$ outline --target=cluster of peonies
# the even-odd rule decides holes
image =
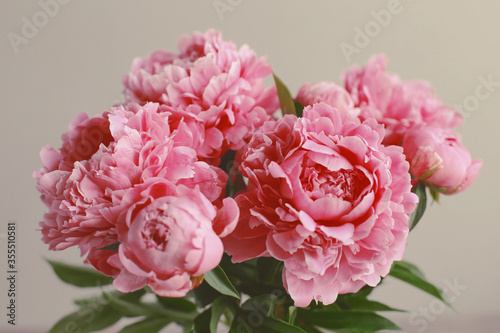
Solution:
[[[199,157],[214,165],[218,165],[222,155],[230,149],[236,150],[242,147],[253,132],[266,121],[272,119],[272,115],[279,107],[275,87],[265,87],[261,81],[271,74],[271,67],[265,64],[265,60],[259,57],[245,45],[238,50],[233,43],[223,41],[220,33],[211,29],[204,34],[196,33],[191,37],[184,36],[179,39],[178,46],[181,53],[177,54],[162,50],[154,52],[148,57],[135,59],[132,66],[132,72],[125,76],[122,81],[125,86],[124,94],[127,101],[140,103],[155,102],[174,108],[178,112],[185,112],[194,116],[203,123],[206,138],[198,151]]]
[[[324,102],[342,111],[356,108],[359,119],[364,120],[374,118],[379,123],[384,125],[385,135],[382,144],[402,146],[413,177],[446,194],[458,193],[468,187],[476,177],[482,165],[482,160],[472,160],[468,151],[461,145],[459,136],[452,130],[463,123],[463,117],[459,112],[441,102],[427,83],[422,81],[403,81],[396,75],[386,71],[387,59],[383,56],[377,56],[372,58],[364,68],[353,67],[343,73],[344,87],[331,82],[321,82],[305,84],[300,89],[296,100],[304,106],[320,102]]]
[[[160,296],[181,297],[200,283],[204,274],[217,266],[223,255],[222,239],[233,230],[238,220],[239,210],[233,198],[225,198],[227,174],[217,166],[222,155],[228,150],[241,148],[256,129],[272,117],[279,105],[275,87],[266,88],[262,80],[271,74],[271,67],[246,46],[237,49],[233,43],[223,41],[220,33],[212,30],[204,34],[196,33],[191,37],[182,37],[179,42],[179,55],[159,50],[147,57],[134,60],[131,73],[123,78],[125,103],[92,118],[82,113],[71,123],[60,151],[45,146],[40,154],[45,168],[34,175],[43,201],[49,209],[41,223],[43,238],[52,250],[62,250],[71,246],[78,246],[87,263],[103,273],[114,278],[114,285],[118,290],[130,292],[148,285]]]
[[[409,230],[409,214],[415,209],[418,199],[412,191],[412,176],[448,194],[463,190],[472,183],[481,166],[481,161],[472,159],[451,129],[461,124],[462,118],[457,112],[441,103],[426,83],[401,81],[398,77],[385,71],[385,57],[373,58],[364,69],[352,68],[344,74],[345,88],[329,82],[306,84],[299,91],[296,101],[305,107],[302,116],[288,115],[280,119],[272,118],[279,105],[276,87],[265,87],[263,80],[271,74],[271,67],[246,46],[237,49],[234,43],[223,41],[220,32],[211,30],[179,39],[179,54],[160,50],[134,61],[131,72],[123,78],[125,103],[91,118],[82,113],[72,122],[59,150],[44,146],[41,153],[44,168],[34,175],[43,201],[49,210],[40,224],[44,240],[53,251],[77,245],[88,264],[114,279],[114,286],[120,291],[129,292],[148,286],[160,296],[181,297],[203,281],[203,275],[218,265],[224,252],[232,255],[234,263],[269,255],[284,262],[283,284],[298,306],[307,306],[313,300],[329,304],[335,301],[338,294],[355,292],[365,285],[375,286],[387,274],[393,262],[402,258]],[[237,151],[239,169],[249,184],[233,198],[225,196],[228,174],[219,166],[222,156],[231,149]]]
[[[345,88],[351,96],[355,106],[360,108],[360,119],[375,118],[378,122],[385,125],[386,137],[383,143],[387,145],[401,145],[410,164],[410,170],[413,177],[420,180],[446,194],[458,193],[468,187],[476,177],[482,165],[482,160],[472,160],[468,151],[461,145],[459,136],[451,130],[463,124],[463,117],[459,112],[444,104],[437,98],[431,88],[426,82],[418,81],[401,81],[397,75],[386,72],[386,57],[373,57],[363,69],[355,67],[346,71],[343,76],[345,83]]]
[[[238,218],[238,208],[232,198],[223,198],[227,176],[222,170],[198,159],[196,147],[200,145],[203,125],[178,120],[155,103],[148,103],[143,106],[137,104],[116,107],[90,119],[85,113],[77,117],[63,137],[63,145],[59,152],[46,146],[41,153],[45,168],[35,175],[42,198],[49,209],[41,223],[43,239],[53,250],[61,250],[71,246],[78,246],[89,264],[105,274],[115,277],[114,287],[123,291],[133,291],[148,285],[161,296],[183,296],[198,283],[197,277],[217,266],[223,254],[221,238],[233,230]],[[107,249],[118,243],[118,250]]]

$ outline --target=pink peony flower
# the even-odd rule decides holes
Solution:
[[[263,83],[263,79],[271,74],[271,68],[251,50],[245,45],[238,50],[233,43],[223,41],[220,32],[209,30],[204,34],[196,33],[191,37],[185,36],[179,40],[180,53],[176,55],[163,51],[156,51],[148,57],[136,59],[133,64],[131,73],[123,77],[126,100],[143,104],[151,101],[158,102],[187,113],[192,114],[202,121],[205,127],[205,144],[199,153],[199,157],[215,165],[219,163],[221,156],[229,149],[238,149],[242,147],[250,134],[270,118],[279,105],[275,87],[266,88]]]
[[[350,112],[354,109],[354,102],[349,93],[342,87],[332,82],[323,82],[309,83],[305,84],[300,88],[295,100],[304,106],[312,105],[321,102],[328,104],[334,107],[342,114]]]
[[[35,172],[34,177],[37,181],[37,188],[41,194],[42,201],[49,209],[40,225],[42,229],[42,240],[49,245],[50,250],[62,250],[74,245],[82,245],[82,251],[88,251],[88,247],[83,245],[93,246],[107,243],[107,240],[116,237],[112,229],[112,224],[101,217],[99,211],[107,202],[104,192],[109,184],[109,180],[107,176],[89,173],[90,164],[89,159],[95,155],[102,156],[102,152],[107,152],[109,146],[113,140],[109,128],[109,122],[107,118],[101,115],[90,118],[86,113],[80,113],[69,126],[69,131],[62,136],[63,143],[59,152],[48,146],[44,147],[40,154],[44,167],[40,172]],[[96,176],[103,179],[96,181]],[[96,195],[99,190],[101,194]]]
[[[450,130],[430,127],[413,128],[406,133],[403,142],[403,148],[408,160],[410,164],[410,171],[414,177],[421,179],[425,182],[443,190],[445,194],[453,194],[462,191],[472,184],[482,166],[482,160],[478,159],[472,160],[469,152],[461,145],[459,136]]]
[[[219,237],[224,236],[213,231],[213,221],[217,219],[215,206],[196,188],[192,189],[182,186],[176,186],[167,180],[150,178],[144,183],[126,191],[119,198],[120,204],[115,207],[120,212],[117,221],[118,240],[120,243],[118,252],[93,250],[89,258],[92,264],[103,272],[115,277],[114,286],[122,292],[131,292],[149,285],[157,295],[168,297],[183,297],[203,280],[200,276],[216,267],[219,263],[223,253],[223,246]],[[230,218],[218,221],[225,224],[226,231],[232,231],[238,218],[238,211],[233,199],[224,202],[231,213],[225,216]]]
[[[248,188],[236,197],[240,210],[240,219],[234,232],[223,240],[227,252],[233,256],[233,261],[238,262],[261,256],[271,256],[284,262],[283,283],[297,306],[306,307],[313,300],[329,304],[335,301],[339,293],[357,292],[365,284],[374,286],[388,273],[393,262],[402,258],[408,232],[408,215],[416,207],[417,197],[412,193],[408,165],[400,147],[382,145],[384,129],[372,119],[361,123],[356,116],[342,118],[337,109],[323,103],[304,108],[303,119],[288,115],[275,122],[266,122],[243,150],[241,171],[249,180]]]
[[[424,125],[442,128],[454,128],[462,124],[463,118],[459,112],[443,104],[435,95],[432,89],[426,82],[416,81],[401,81],[397,75],[385,71],[387,60],[383,55],[371,59],[365,67],[361,69],[356,66],[346,71],[343,75],[346,90],[351,94],[356,106],[361,109],[360,119],[374,118],[379,122],[385,125],[386,133],[384,144],[389,145],[393,144],[400,145],[406,131],[416,126]]]
[[[114,242],[119,243],[119,251],[91,249],[85,261],[102,273],[115,278],[114,284],[117,289],[124,292],[131,292],[148,285],[158,294],[167,297],[181,297],[204,280],[202,274],[212,269],[219,263],[221,255],[218,248],[222,244],[219,238],[225,237],[233,231],[238,221],[239,210],[233,198],[224,198],[218,206],[211,204],[197,187],[190,189],[182,185],[175,185],[162,178],[150,178],[141,184],[124,191],[118,191],[113,194],[113,206],[102,213],[106,216],[113,216],[116,221],[117,238]],[[159,226],[160,231],[150,237],[143,237],[143,243],[139,237],[150,236],[152,232],[137,234],[147,221],[147,216],[154,215],[157,205],[164,205],[165,202],[175,203],[177,212],[188,213],[188,217],[180,215],[183,219],[189,218],[194,223],[179,224],[178,232],[184,231],[185,238],[181,239],[182,234],[177,233],[172,240],[169,233],[162,233],[163,226]],[[143,257],[153,256],[164,258],[170,256],[179,260],[143,261]],[[164,243],[165,248],[158,247],[151,249],[147,245],[160,240]],[[184,264],[181,261],[182,256],[186,256]],[[162,249],[168,253],[158,253]],[[210,225],[205,225],[208,218]],[[130,242],[131,237],[137,242]],[[169,270],[169,274],[161,273]],[[177,248],[177,253],[171,252]],[[192,268],[198,266],[198,271]]]
[[[76,119],[86,119],[78,126],[70,126],[70,131],[63,136],[63,148],[58,152],[51,148],[42,149],[43,170],[34,175],[37,180],[37,188],[42,194],[42,199],[49,209],[40,225],[42,229],[43,241],[49,244],[51,250],[61,250],[71,246],[79,246],[83,255],[94,249],[98,249],[117,242],[116,221],[119,211],[111,209],[122,203],[116,200],[123,192],[144,183],[150,179],[162,179],[176,185],[199,189],[203,195],[219,209],[225,208],[222,201],[227,176],[223,171],[198,160],[196,151],[193,146],[198,147],[203,141],[198,127],[199,123],[188,116],[181,118],[172,116],[168,111],[158,113],[159,105],[150,103],[142,107],[135,105],[114,108],[100,116],[89,119],[85,116],[80,116]],[[99,144],[97,136],[82,134],[95,132],[95,123],[99,124],[97,133],[105,133],[100,137],[104,140]],[[101,258],[93,254],[89,260],[102,263]],[[82,154],[79,147],[91,147]],[[68,161],[75,161],[72,165]]]
[[[75,162],[89,159],[93,154],[97,152],[101,145],[108,146],[113,140],[109,128],[109,121],[101,115],[90,118],[87,114],[83,112],[76,117],[69,125],[69,131],[62,136],[62,146],[59,152],[49,146],[43,147],[40,155],[45,169],[40,173],[35,173],[36,177],[41,177],[45,173],[56,170],[61,170],[68,171],[72,170]]]

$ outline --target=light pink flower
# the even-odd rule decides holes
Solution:
[[[435,95],[432,89],[426,82],[418,81],[403,81],[396,75],[386,71],[387,60],[384,56],[372,57],[367,65],[361,69],[356,66],[346,71],[343,75],[346,90],[351,94],[356,106],[361,109],[360,117],[363,119],[374,118],[379,122],[385,125],[386,133],[384,144],[393,144],[400,145],[406,131],[416,126],[424,125],[442,128],[454,128],[462,124],[463,118],[459,112],[443,104]]]
[[[224,42],[220,33],[214,30],[208,30],[205,34],[195,33],[192,37],[184,36],[179,40],[180,53],[174,56],[170,52],[156,51],[148,57],[136,59],[133,64],[131,73],[123,77],[126,100],[143,104],[152,100],[177,109],[181,112],[191,113],[201,119],[205,127],[205,144],[199,153],[199,157],[217,166],[221,156],[229,149],[238,149],[242,147],[250,134],[270,118],[279,105],[275,87],[266,88],[262,80],[271,74],[271,68],[251,50],[246,45],[238,49],[232,42]]]
[[[402,258],[408,232],[408,215],[416,205],[417,197],[412,193],[408,165],[400,147],[382,145],[384,129],[372,119],[361,123],[357,117],[342,117],[336,109],[323,103],[304,108],[303,119],[288,115],[276,122],[268,122],[256,133],[243,151],[241,170],[249,180],[248,188],[236,197],[241,214],[236,230],[223,240],[227,252],[233,256],[233,261],[238,262],[261,256],[271,256],[284,262],[283,283],[298,307],[306,307],[313,300],[329,304],[335,301],[339,293],[357,292],[365,284],[374,286],[388,273],[392,263]]]
[[[42,229],[42,240],[49,245],[50,250],[62,250],[74,245],[82,245],[82,251],[88,251],[88,247],[104,244],[109,240],[117,236],[112,230],[112,224],[100,216],[99,209],[106,205],[107,200],[104,193],[110,184],[108,177],[89,172],[91,168],[89,159],[94,155],[100,156],[109,151],[108,147],[113,140],[109,128],[109,122],[107,118],[101,115],[90,118],[86,113],[81,113],[69,124],[69,131],[62,136],[63,143],[59,152],[48,146],[43,148],[40,154],[44,167],[40,172],[35,172],[34,176],[37,181],[37,188],[41,194],[42,201],[49,209],[40,225]],[[102,179],[96,181],[96,177]]]
[[[233,231],[237,223],[239,215],[239,210],[233,198],[225,198],[216,205],[212,203],[210,208],[206,207],[206,199],[199,199],[201,193],[197,187],[190,189],[182,185],[174,185],[162,178],[149,178],[145,182],[130,189],[113,193],[113,206],[102,211],[104,216],[112,216],[116,223],[117,236],[113,243],[119,243],[119,250],[128,253],[136,248],[131,249],[128,239],[130,231],[130,219],[136,219],[138,212],[146,206],[158,201],[171,200],[175,197],[187,197],[186,201],[177,201],[181,203],[186,202],[185,208],[196,218],[199,210],[211,217],[211,227],[214,233],[220,238],[225,237]],[[126,267],[134,267],[127,264],[130,258],[122,262],[119,252],[94,248],[89,251],[86,262],[105,275],[116,278],[115,286],[120,290],[128,292],[142,288],[145,284],[158,287],[157,293],[171,297],[180,297],[203,281],[202,277],[191,275],[196,273],[186,271],[178,274],[178,278],[171,274],[167,279],[164,275],[158,276],[154,275],[164,269],[175,269],[170,262],[159,262],[155,265],[151,265],[144,269],[151,273],[147,274]],[[161,280],[162,278],[171,281],[184,281],[182,287],[175,290],[167,288],[167,283],[162,287],[156,284],[155,280]],[[190,206],[197,203],[202,206],[197,209],[191,210]],[[211,253],[206,255],[207,258],[214,258]],[[216,216],[212,217],[212,210],[217,212]],[[203,222],[205,217],[202,213],[200,217]],[[216,246],[219,241],[212,240]],[[185,253],[189,249],[181,248]]]
[[[405,134],[403,145],[404,152],[410,164],[410,170],[413,176],[425,182],[443,190],[445,194],[453,194],[462,191],[472,184],[482,166],[482,160],[478,159],[472,160],[470,154],[465,147],[462,146],[458,135],[450,130],[430,127],[413,128]]]
[[[116,217],[119,212],[111,209],[121,203],[113,199],[122,192],[141,184],[152,178],[165,180],[176,186],[182,185],[191,188],[197,188],[218,208],[223,208],[222,202],[227,176],[223,171],[198,160],[196,150],[203,142],[198,125],[202,124],[188,117],[177,118],[167,111],[158,113],[158,104],[149,103],[142,107],[134,105],[116,107],[99,116],[89,119],[85,116],[79,116],[77,120],[84,119],[80,126],[70,126],[70,131],[63,136],[63,148],[58,152],[51,148],[44,148],[41,153],[45,168],[34,175],[37,180],[37,188],[42,194],[42,199],[49,209],[40,225],[42,229],[42,240],[48,244],[51,250],[61,250],[71,246],[79,246],[83,255],[94,249],[98,249],[118,241],[116,230]],[[83,151],[79,148],[88,146],[92,147]],[[96,133],[102,136],[91,135]]]
[[[117,226],[118,239],[120,243],[118,252],[111,251],[93,250],[88,260],[98,269],[104,273],[115,277],[114,286],[122,292],[131,292],[149,285],[157,295],[168,297],[183,297],[203,280],[200,276],[216,267],[220,261],[223,253],[223,246],[220,238],[224,235],[213,230],[213,221],[217,219],[215,206],[196,188],[192,189],[182,186],[176,186],[166,180],[150,178],[145,183],[128,190],[119,196],[120,204],[114,207],[119,211]],[[231,213],[226,215],[229,219],[222,218],[226,231],[232,231],[238,218],[238,210],[232,199],[228,199],[225,206]]]
[[[334,107],[342,114],[350,112],[354,109],[354,102],[349,93],[342,87],[332,82],[320,81],[322,82],[310,83],[305,84],[300,88],[295,100],[303,106],[307,106],[322,102]]]
[[[40,154],[44,167],[44,172],[48,172],[56,170],[68,171],[72,170],[75,162],[89,159],[99,149],[101,145],[108,146],[113,140],[109,128],[109,122],[104,116],[100,115],[90,118],[86,113],[82,112],[70,123],[68,132],[62,135],[62,146],[59,152],[49,146],[43,147]]]

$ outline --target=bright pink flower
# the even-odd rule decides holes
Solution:
[[[161,103],[184,112],[196,115],[205,125],[205,144],[199,153],[200,157],[215,165],[219,164],[219,158],[229,149],[238,149],[242,147],[250,134],[272,116],[279,104],[275,87],[266,88],[262,80],[271,74],[271,68],[251,50],[245,45],[238,50],[233,43],[223,41],[220,32],[209,30],[204,34],[196,33],[192,37],[184,36],[179,41],[180,54],[173,56],[170,52],[156,51],[148,57],[136,59],[133,64],[131,73],[123,77],[126,100],[143,104],[152,101]]]
[[[58,152],[51,148],[44,148],[41,153],[45,168],[34,175],[38,182],[37,187],[42,194],[42,199],[49,209],[40,225],[42,229],[43,241],[49,244],[50,249],[61,250],[71,246],[79,246],[82,254],[117,242],[116,225],[116,217],[119,212],[111,209],[120,203],[113,199],[122,192],[139,185],[151,179],[162,179],[176,186],[182,185],[191,188],[197,188],[218,208],[223,208],[224,189],[227,176],[223,171],[197,159],[197,150],[203,141],[203,131],[199,131],[201,124],[187,116],[182,118],[176,117],[167,111],[158,113],[159,105],[150,103],[142,107],[135,105],[114,108],[100,116],[89,119],[85,116],[79,116],[76,120],[84,120],[78,127],[72,123],[70,131],[63,136],[63,148]],[[88,145],[89,149],[79,149]]]
[[[348,70],[343,74],[346,90],[351,94],[356,106],[361,108],[360,119],[374,118],[379,122],[385,125],[386,133],[384,144],[393,144],[400,145],[406,131],[416,126],[424,125],[442,128],[453,128],[462,124],[463,118],[459,112],[443,104],[435,95],[432,89],[426,82],[416,81],[401,81],[397,75],[385,71],[387,60],[383,55],[371,59],[365,67],[361,69],[356,66]]]
[[[403,148],[408,161],[410,162],[410,170],[413,176],[422,180],[427,183],[444,190],[444,194],[453,194],[462,191],[472,184],[482,166],[482,160],[478,159],[472,160],[470,154],[465,147],[461,145],[459,136],[450,130],[428,127],[416,128],[409,130],[403,139]]]
[[[382,145],[384,129],[372,119],[361,123],[357,117],[342,117],[336,109],[323,103],[304,108],[303,119],[288,115],[275,122],[266,122],[243,150],[241,170],[250,181],[247,190],[236,197],[241,213],[236,231],[223,240],[227,252],[233,256],[233,261],[238,262],[261,256],[271,256],[284,262],[283,282],[297,306],[304,307],[314,300],[329,304],[335,301],[339,293],[357,292],[364,284],[374,286],[388,273],[392,263],[402,258],[408,232],[408,216],[416,205],[417,197],[412,193],[408,165],[400,147]]]

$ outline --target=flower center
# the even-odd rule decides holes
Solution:
[[[147,248],[154,248],[160,251],[165,251],[171,232],[168,226],[169,222],[173,220],[169,217],[160,216],[155,220],[147,221],[141,233],[142,237]]]
[[[316,164],[312,166],[304,168],[301,178],[304,191],[314,200],[327,196],[335,196],[347,201],[353,201],[357,199],[363,190],[365,188],[369,185],[369,181],[361,170],[357,169],[340,169],[337,171],[331,171],[320,165]]]

